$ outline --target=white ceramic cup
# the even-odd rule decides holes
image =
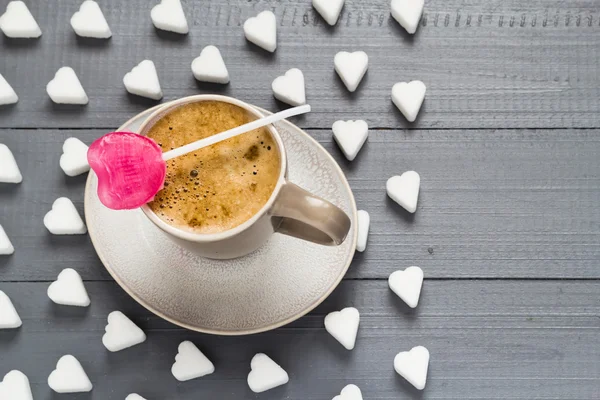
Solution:
[[[155,214],[147,204],[141,207],[145,215],[174,241],[183,247],[204,257],[220,259],[228,259],[243,256],[259,248],[276,232],[323,245],[340,245],[345,239],[351,225],[350,219],[344,211],[329,202],[310,193],[287,180],[287,160],[286,153],[282,140],[274,126],[270,125],[268,128],[277,145],[281,161],[281,169],[277,184],[268,201],[254,216],[235,228],[214,234],[200,234],[180,229],[167,223]],[[211,101],[219,101],[229,103],[240,107],[259,118],[264,117],[261,113],[248,104],[234,98],[217,95],[196,95],[173,101],[157,109],[142,124],[138,133],[145,135],[159,119],[177,108],[194,102]]]

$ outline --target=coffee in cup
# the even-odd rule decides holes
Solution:
[[[278,182],[281,168],[281,158],[277,144],[267,127],[254,130],[227,140],[168,161],[164,187],[148,205],[164,222],[179,229],[200,234],[212,234],[226,231],[242,224],[258,212],[268,201]],[[164,152],[236,127],[257,119],[245,109],[231,103],[216,101],[202,101],[181,105],[158,119],[147,132],[147,136],[155,140]]]

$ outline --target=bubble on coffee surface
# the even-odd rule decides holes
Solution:
[[[270,151],[275,147],[275,143],[267,128],[261,128],[169,161],[167,165],[167,174],[164,188],[149,205],[160,218],[178,228],[198,233],[215,233],[231,229],[245,222],[258,212],[269,199],[279,178],[280,170],[280,157],[277,151]],[[176,109],[162,118],[150,129],[148,136],[162,144],[163,152],[246,123],[257,118],[240,107],[226,103],[210,101],[189,104]]]

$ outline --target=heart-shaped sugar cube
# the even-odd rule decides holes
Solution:
[[[18,328],[23,324],[19,316],[10,299],[4,292],[0,290],[0,329],[11,329]]]
[[[368,136],[368,125],[364,120],[346,121],[335,121],[332,127],[333,135],[336,142],[339,146],[348,160],[352,162],[366,141]]]
[[[357,217],[358,233],[357,238],[356,251],[363,252],[366,248],[368,238],[370,223],[370,216],[368,212],[364,210],[359,210],[357,213]]]
[[[247,381],[250,388],[254,393],[260,393],[285,384],[289,381],[289,377],[286,371],[265,354],[261,353],[257,353],[251,360],[251,371],[248,376]]]
[[[326,316],[324,322],[326,330],[348,350],[352,350],[355,345],[359,325],[360,317],[359,311],[353,307],[349,307],[342,310],[330,313]]]
[[[211,45],[205,47],[201,52],[199,57],[195,58],[192,63],[191,68],[194,76],[196,80],[207,82],[226,84],[229,82],[229,74],[223,59],[219,50],[217,47]]]
[[[338,52],[334,58],[334,66],[336,71],[350,92],[354,92],[360,83],[368,68],[368,56],[364,51],[359,51],[351,53],[343,51],[342,52]]]
[[[145,333],[126,316],[121,311],[113,311],[108,316],[108,323],[105,328],[105,333],[102,338],[102,342],[107,349],[112,352],[116,352],[144,342],[147,339]]]
[[[123,81],[127,91],[132,94],[145,97],[156,100],[160,100],[163,96],[163,95],[155,65],[152,60],[143,60],[129,72],[124,76]]]
[[[400,82],[395,84],[392,89],[392,101],[409,122],[414,122],[419,112],[425,97],[426,87],[424,83],[420,81],[412,81],[408,83]]]
[[[144,136],[129,132],[114,132],[103,136],[92,143],[88,151],[88,162],[98,178],[98,195],[100,200],[106,207],[117,210],[137,208],[152,200],[157,192],[162,189],[166,174],[166,164],[162,157],[162,151],[156,142]]]
[[[126,400],[147,400],[141,396],[140,395],[136,393],[131,393],[133,394],[129,394],[125,399]]]
[[[349,384],[343,388],[340,394],[340,395],[335,396],[332,400],[363,400],[362,393],[359,387],[353,384]]]
[[[179,381],[185,381],[201,377],[212,373],[216,370],[213,364],[191,341],[183,341],[178,348],[178,353],[175,358],[175,362],[172,367],[171,371],[174,377]]]
[[[77,210],[71,200],[65,197],[58,198],[53,204],[52,208],[44,217],[43,223],[50,233],[57,235],[68,235],[83,234],[87,233],[87,229]]]
[[[271,11],[263,11],[255,17],[252,17],[245,21],[243,28],[247,40],[270,52],[274,52],[277,46],[276,18],[274,13]]]
[[[16,38],[36,38],[42,35],[41,29],[30,12],[26,4],[22,1],[12,1],[7,4],[6,12],[0,16],[0,30],[2,30],[7,37]]]
[[[424,274],[420,267],[413,266],[403,270],[395,271],[389,276],[388,283],[391,290],[395,293],[408,305],[412,308],[415,308],[418,304],[422,287]]]
[[[18,96],[14,90],[0,73],[0,105],[4,105],[13,104],[18,102]]]
[[[10,149],[5,145],[0,143],[0,183],[18,183],[22,182],[23,178],[15,159]]]
[[[73,177],[89,171],[90,167],[87,158],[88,146],[84,144],[81,140],[72,137],[66,139],[63,145],[63,153],[60,158],[60,166],[66,175]]]
[[[57,393],[70,393],[89,392],[92,390],[93,386],[82,366],[78,360],[73,355],[66,355],[61,357],[57,363],[56,368],[48,377],[48,386]]]
[[[388,196],[409,212],[412,213],[416,212],[420,186],[420,177],[418,173],[414,171],[407,171],[401,175],[389,178],[386,184],[386,188]]]
[[[297,106],[306,104],[304,75],[303,75],[302,71],[296,68],[292,68],[285,73],[285,75],[277,77],[272,83],[272,88],[275,98],[283,102],[293,106]]]
[[[2,226],[1,224],[0,226],[0,255],[9,255],[14,253],[14,248],[8,236]]]
[[[79,80],[74,70],[69,67],[61,67],[56,73],[54,78],[47,84],[46,89],[48,94],[54,103],[61,104],[73,104],[84,105],[88,103],[88,97]]]
[[[181,34],[187,34],[189,31],[188,24],[180,0],[163,0],[151,9],[151,18],[153,23],[156,28],[161,30],[170,31]]]
[[[110,28],[98,4],[92,0],[86,0],[81,4],[80,9],[72,17],[70,21],[72,27],[76,34],[82,37],[103,38],[110,38],[112,35]]]
[[[394,18],[409,34],[414,34],[418,26],[423,10],[424,4],[424,0],[391,0],[391,13]]]
[[[58,276],[56,281],[52,282],[47,291],[48,297],[56,304],[72,306],[85,307],[90,306],[90,300],[81,277],[78,272],[70,268],[65,268]]]
[[[312,5],[328,24],[332,26],[335,25],[338,19],[345,2],[345,0],[313,0]]]
[[[15,400],[33,400],[33,397],[29,381],[26,375],[17,370],[12,370],[4,376],[4,380],[0,382],[0,399]]]
[[[397,373],[403,377],[415,387],[420,390],[424,389],[426,384],[429,361],[430,355],[428,350],[422,346],[417,346],[408,351],[398,353],[394,360],[394,367]]]

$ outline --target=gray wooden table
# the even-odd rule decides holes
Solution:
[[[156,31],[148,17],[155,0],[99,0],[114,35],[108,42],[77,38],[68,23],[80,0],[26,0],[44,33],[38,40],[0,39],[0,71],[19,94],[19,104],[0,108],[0,141],[12,149],[26,180],[20,185],[0,185],[0,219],[17,249],[13,256],[0,258],[0,288],[11,297],[25,324],[17,331],[0,331],[0,377],[15,368],[29,375],[35,399],[121,399],[135,391],[150,399],[331,399],[349,382],[360,386],[366,399],[600,399],[600,2],[596,0],[427,0],[421,25],[414,36],[407,35],[389,15],[389,0],[348,0],[336,27],[329,27],[313,10],[309,0],[183,0],[191,31],[187,37]],[[65,238],[48,235],[41,221],[56,197],[69,195],[81,212],[85,177],[66,178],[57,164],[65,137],[76,136],[88,143],[154,103],[125,93],[121,77],[145,57],[156,63],[165,96],[163,101],[198,93],[225,93],[274,111],[284,107],[272,98],[270,81],[293,66],[305,72],[308,99],[314,112],[295,121],[321,143],[342,164],[360,207],[370,211],[372,222],[367,252],[357,255],[344,281],[320,307],[304,318],[276,331],[247,337],[217,337],[190,332],[161,320],[131,300],[104,270],[87,236]],[[74,353],[83,363],[95,386],[91,395],[54,396],[45,381],[59,356]],[[120,308],[148,333],[148,343],[111,355],[100,344],[108,311]],[[52,305],[45,293],[49,283],[65,266],[79,270],[93,299],[90,309],[78,310]],[[196,341],[217,366],[215,375],[180,384],[169,373],[178,342],[184,340]],[[290,372],[290,384],[256,396],[245,384],[251,356],[266,351]],[[86,107],[55,106],[47,96],[45,85],[62,65],[74,67],[91,100]],[[417,392],[393,371],[392,362],[395,353],[423,344],[432,352],[426,390]],[[362,311],[357,349],[348,353],[323,330],[323,315],[351,304]],[[366,119],[371,129],[369,140],[355,161],[347,162],[332,140],[330,128],[335,119]],[[276,12],[280,47],[271,55],[245,42],[241,25],[245,19],[267,8]],[[226,87],[195,82],[189,64],[208,43],[221,48],[232,79]],[[422,176],[421,196],[417,213],[410,216],[385,196],[385,180],[410,168]],[[386,288],[389,273],[416,264],[427,274],[419,308],[411,310]],[[427,98],[416,123],[408,124],[389,99],[395,81],[422,79],[428,86]],[[340,50],[365,50],[370,57],[370,69],[356,93],[349,94],[333,70],[333,56]],[[9,0],[0,0],[2,12]]]

